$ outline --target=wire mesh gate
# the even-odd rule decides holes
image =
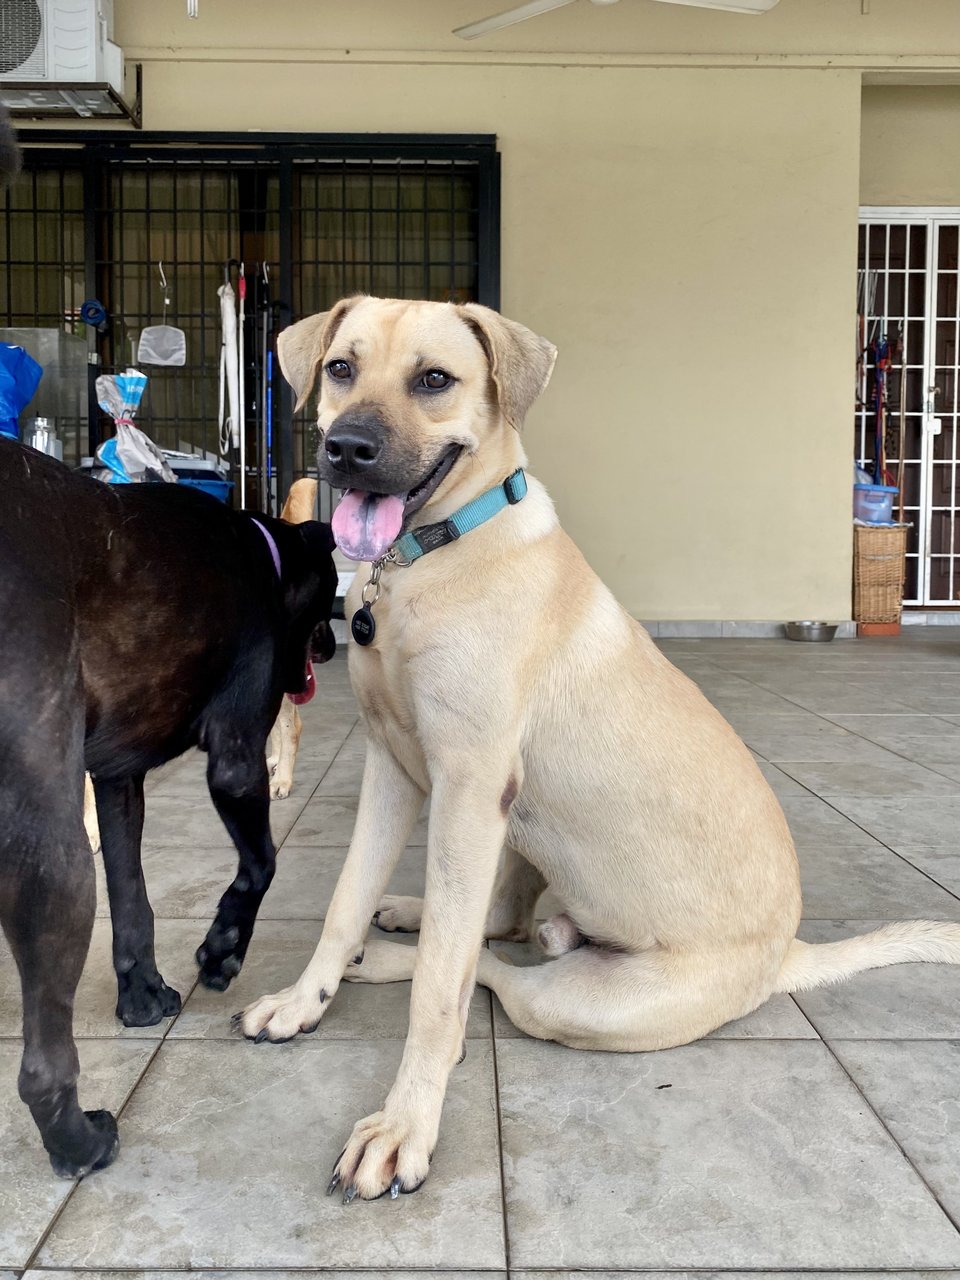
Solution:
[[[292,396],[264,346],[263,336],[352,292],[499,304],[499,171],[494,139],[487,137],[270,138],[256,143],[214,135],[138,135],[134,141],[49,133],[27,138],[24,173],[6,196],[7,215],[0,230],[0,328],[53,331],[73,350],[79,342],[91,361],[82,386],[59,398],[57,416],[67,462],[94,450],[106,425],[91,390],[97,372],[114,372],[135,361],[137,339],[144,326],[174,324],[186,333],[187,363],[183,368],[149,368],[150,382],[139,421],[162,447],[217,453],[221,334],[217,290],[231,261],[244,261],[247,278],[246,406],[247,425],[248,505],[268,508],[296,477],[314,469],[315,431],[306,413],[293,417]],[[92,297],[103,303],[108,318],[96,329],[80,320],[81,304]],[[268,483],[263,463],[269,435],[274,466]],[[161,285],[160,263],[169,287]]]
[[[886,435],[887,482],[895,484],[902,475],[903,518],[913,525],[908,535],[905,603],[916,605],[955,605],[960,599],[960,412],[958,377],[960,357],[960,315],[958,251],[960,210],[872,209],[862,210],[858,265],[858,351],[855,450],[861,464],[873,469],[878,348],[886,341],[890,366],[887,374],[888,406]]]

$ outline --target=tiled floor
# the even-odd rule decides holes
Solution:
[[[582,1053],[522,1037],[483,990],[473,997],[467,1059],[453,1074],[431,1178],[417,1196],[348,1206],[323,1195],[330,1168],[354,1120],[379,1106],[400,1059],[408,986],[343,987],[318,1035],[279,1046],[254,1046],[230,1034],[229,1015],[249,999],[294,979],[312,949],[351,830],[364,751],[342,655],[321,673],[319,696],[307,711],[294,795],[273,807],[281,860],[243,973],[226,996],[195,988],[192,956],[232,869],[233,853],[205,792],[200,760],[183,759],[151,782],[143,864],[156,913],[160,968],[186,998],[180,1018],[155,1029],[126,1031],[115,1022],[108,919],[102,906],[77,1006],[84,1106],[119,1109],[122,1150],[114,1166],[79,1185],[55,1180],[16,1088],[20,997],[8,953],[0,954],[0,1276],[31,1275],[261,1271],[265,1280],[298,1271],[320,1271],[331,1280],[402,1272],[405,1277],[583,1277],[833,1273],[960,1276],[960,969],[914,965],[865,974],[839,988],[772,1000],[754,1015],[693,1046],[647,1056]],[[914,916],[960,920],[960,634],[940,627],[909,630],[901,640],[806,645],[764,640],[667,640],[662,646],[703,688],[760,757],[797,838],[806,903],[802,937],[826,941],[886,920]],[[421,822],[394,881],[395,892],[418,892],[427,830]]]

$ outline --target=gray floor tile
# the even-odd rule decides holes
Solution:
[[[229,838],[225,828],[208,796],[194,801],[186,800],[176,795],[165,795],[161,787],[146,799],[143,839],[143,849],[160,847],[185,846],[191,849],[200,846],[222,847]],[[274,840],[279,843],[294,825],[304,807],[303,798],[293,794],[286,800],[276,801],[271,804],[270,822]]]
[[[803,846],[798,851],[805,918],[813,919],[863,919],[896,920],[906,918],[960,919],[960,901],[880,844],[865,839],[860,846],[831,847],[827,844]]]
[[[808,792],[801,795],[785,794],[780,797],[781,804],[795,842],[799,848],[809,845],[837,848],[842,846],[863,844],[866,838],[863,830],[853,821],[835,808],[832,804]]]
[[[824,1039],[950,1039],[958,1036],[958,1010],[960,1006],[960,966],[915,963],[892,966],[859,974],[840,984],[796,994],[793,998]],[[799,936],[809,942],[831,942],[869,931],[879,925],[878,921],[808,921],[801,923]]]
[[[108,1271],[36,1270],[32,1269],[24,1273],[23,1280],[133,1280],[134,1275],[137,1280],[242,1280],[243,1274],[234,1270],[148,1271]],[[246,1273],[258,1280],[318,1280],[362,1280],[382,1274],[366,1267],[362,1269],[309,1271],[257,1269],[254,1273]],[[506,1271],[397,1270],[389,1273],[399,1275],[402,1280],[506,1280]],[[0,1273],[0,1280],[14,1280],[13,1273]],[[941,1280],[950,1280],[940,1272]],[[920,1280],[924,1279],[918,1273],[913,1273]],[[559,1273],[552,1273],[555,1280]]]
[[[648,1056],[585,1053],[519,1039],[498,1046],[507,1208],[513,1268],[760,1268],[882,1269],[960,1266],[960,1237],[823,1045],[805,1041],[710,1041]]]
[[[217,1042],[166,1042],[124,1114],[121,1127],[124,1150],[116,1165],[81,1184],[55,1225],[40,1254],[40,1266],[98,1268],[369,1268],[374,1246],[377,1270],[428,1268],[501,1269],[505,1266],[492,1056],[489,1045],[478,1044],[452,1076],[430,1180],[418,1195],[347,1206],[324,1193],[329,1171],[355,1121],[379,1108],[394,1078],[402,1047],[398,1042],[325,1042],[315,1037],[278,1046]]]
[[[225,994],[197,986],[169,1034],[175,1039],[238,1039],[230,1026],[230,1015],[264,994],[274,992],[294,982],[310,959],[319,938],[320,926],[314,922],[294,921],[284,922],[262,921],[257,928],[241,973]],[[411,984],[407,982],[378,985],[354,984],[342,983],[316,1034],[326,1039],[404,1039],[407,1033]],[[473,997],[467,1029],[468,1038],[489,1038],[491,1031],[489,996],[478,988]],[[396,936],[392,940],[415,946],[417,935]],[[383,939],[384,934],[371,930],[371,936]]]
[[[347,847],[320,848],[306,843],[301,846],[285,844],[279,852],[275,877],[261,907],[260,919],[323,919],[347,854]],[[426,852],[424,845],[413,845],[404,852],[388,884],[388,892],[408,896],[423,896]]]
[[[75,1184],[54,1175],[29,1112],[17,1095],[17,1081],[22,1046],[13,1040],[0,1043],[0,1131],[4,1135],[0,1150],[0,1268],[24,1268],[56,1210],[62,1205]],[[157,1047],[142,1040],[123,1042],[81,1042],[79,1046],[80,1067],[79,1096],[83,1108],[118,1111]]]
[[[112,962],[112,930],[109,920],[98,919],[95,923],[89,951],[75,1000],[74,1015],[74,1034],[78,1038],[160,1039],[171,1024],[169,1018],[152,1027],[127,1028],[116,1018],[117,984]],[[167,983],[186,997],[196,981],[197,971],[194,954],[205,933],[199,922],[156,920],[155,928],[158,968]],[[16,967],[4,937],[0,933],[0,1037],[20,1037],[22,1012],[20,985]]]
[[[842,795],[872,796],[884,798],[920,796],[953,796],[960,800],[960,784],[920,765],[904,760],[889,760],[868,765],[837,762],[827,763],[784,762],[780,767],[784,772],[810,790],[823,797],[832,797]]]
[[[810,1272],[783,1270],[763,1272],[713,1271],[596,1271],[569,1270],[533,1271],[512,1269],[510,1274],[518,1280],[810,1280]],[[898,1271],[856,1271],[856,1280],[953,1280],[960,1275],[957,1271]],[[815,1280],[851,1280],[850,1272],[835,1272],[817,1271]],[[30,1280],[39,1280],[39,1276],[29,1272]]]
[[[880,746],[842,730],[835,732],[827,727],[820,731],[786,732],[776,729],[748,729],[740,733],[748,746],[773,763],[793,761],[861,763],[867,765],[874,762],[881,763],[890,760],[890,753]]]
[[[960,1128],[960,1043],[944,1041],[839,1041],[831,1046],[938,1199],[955,1218],[960,1214],[960,1153],[955,1137]]]
[[[897,853],[942,886],[960,897],[960,853],[955,853],[941,847],[903,844],[897,843]]]
[[[779,767],[764,761],[760,761],[759,765],[761,772],[768,782],[776,795],[781,799],[786,796],[806,796],[810,794],[806,788]]]
[[[954,850],[957,846],[957,833],[960,828],[960,798],[937,796],[897,798],[865,798],[859,795],[831,796],[831,803],[876,838],[895,848],[899,842],[912,844],[941,845]]]
[[[305,846],[314,847],[349,846],[356,818],[357,800],[351,797],[332,797],[319,794],[308,802],[283,842],[285,846]],[[422,816],[415,827],[410,841],[411,845],[426,845],[427,829],[426,819]]]
[[[953,739],[960,745],[960,725],[953,727],[945,721],[926,715],[912,713],[896,715],[883,713],[869,714],[851,714],[832,709],[822,713],[826,719],[862,737],[885,746],[895,747],[897,743],[915,737],[935,737],[940,740]]]

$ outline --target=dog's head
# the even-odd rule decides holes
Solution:
[[[318,461],[321,477],[346,493],[334,515],[333,530],[340,548],[353,559],[372,560],[385,553],[415,513],[436,503],[456,485],[469,458],[481,462],[475,474],[486,479],[483,488],[499,479],[506,441],[548,383],[557,352],[551,343],[484,306],[357,297],[344,299],[328,311],[288,327],[277,340],[281,368],[303,405],[319,382],[318,424],[321,435]]]

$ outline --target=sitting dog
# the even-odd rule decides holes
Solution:
[[[362,565],[346,602],[354,638],[349,655],[351,679],[366,721],[368,746],[355,830],[314,957],[294,986],[254,1002],[238,1017],[245,1035],[278,1042],[317,1026],[343,979],[378,982],[413,979],[408,1039],[398,1074],[381,1110],[356,1124],[334,1169],[330,1190],[344,1186],[344,1201],[415,1190],[428,1174],[449,1072],[459,1058],[474,980],[494,989],[514,1023],[530,1035],[581,1048],[638,1051],[684,1044],[752,1011],[770,996],[839,979],[866,968],[908,960],[960,961],[960,925],[917,922],[818,947],[794,939],[801,909],[797,860],[783,812],[748,750],[691,681],[674,668],[599,581],[562,530],[543,485],[527,477],[518,427],[550,376],[556,353],[550,342],[480,306],[354,298],[286,330],[279,339],[281,366],[303,402],[319,379],[320,475],[347,491],[332,519],[338,545]],[[421,928],[417,949],[362,940],[428,791],[430,798],[425,900],[385,899],[376,918],[381,928]],[[528,937],[537,899],[548,883],[567,909],[543,931],[554,962],[515,969],[480,947],[483,937]]]
[[[92,774],[113,927],[113,955],[118,985],[117,1014],[127,1026],[148,1026],[179,1010],[181,1000],[156,971],[153,922],[140,864],[144,773],[196,745],[207,753],[210,795],[240,855],[237,875],[220,900],[215,920],[197,954],[201,982],[223,990],[242,965],[260,903],[274,872],[265,745],[284,692],[304,701],[315,688],[311,662],[328,660],[336,649],[329,623],[337,583],[330,526],[313,521],[296,524],[234,512],[206,495],[174,485],[109,486],[71,472],[57,461],[0,437],[0,919],[19,968],[23,994],[25,1044],[19,1083],[57,1173],[77,1177],[111,1162],[118,1146],[116,1123],[108,1112],[83,1113],[77,1099],[78,1061],[72,1034],[73,997],[86,955],[95,909],[94,867],[83,821],[84,768]]]

